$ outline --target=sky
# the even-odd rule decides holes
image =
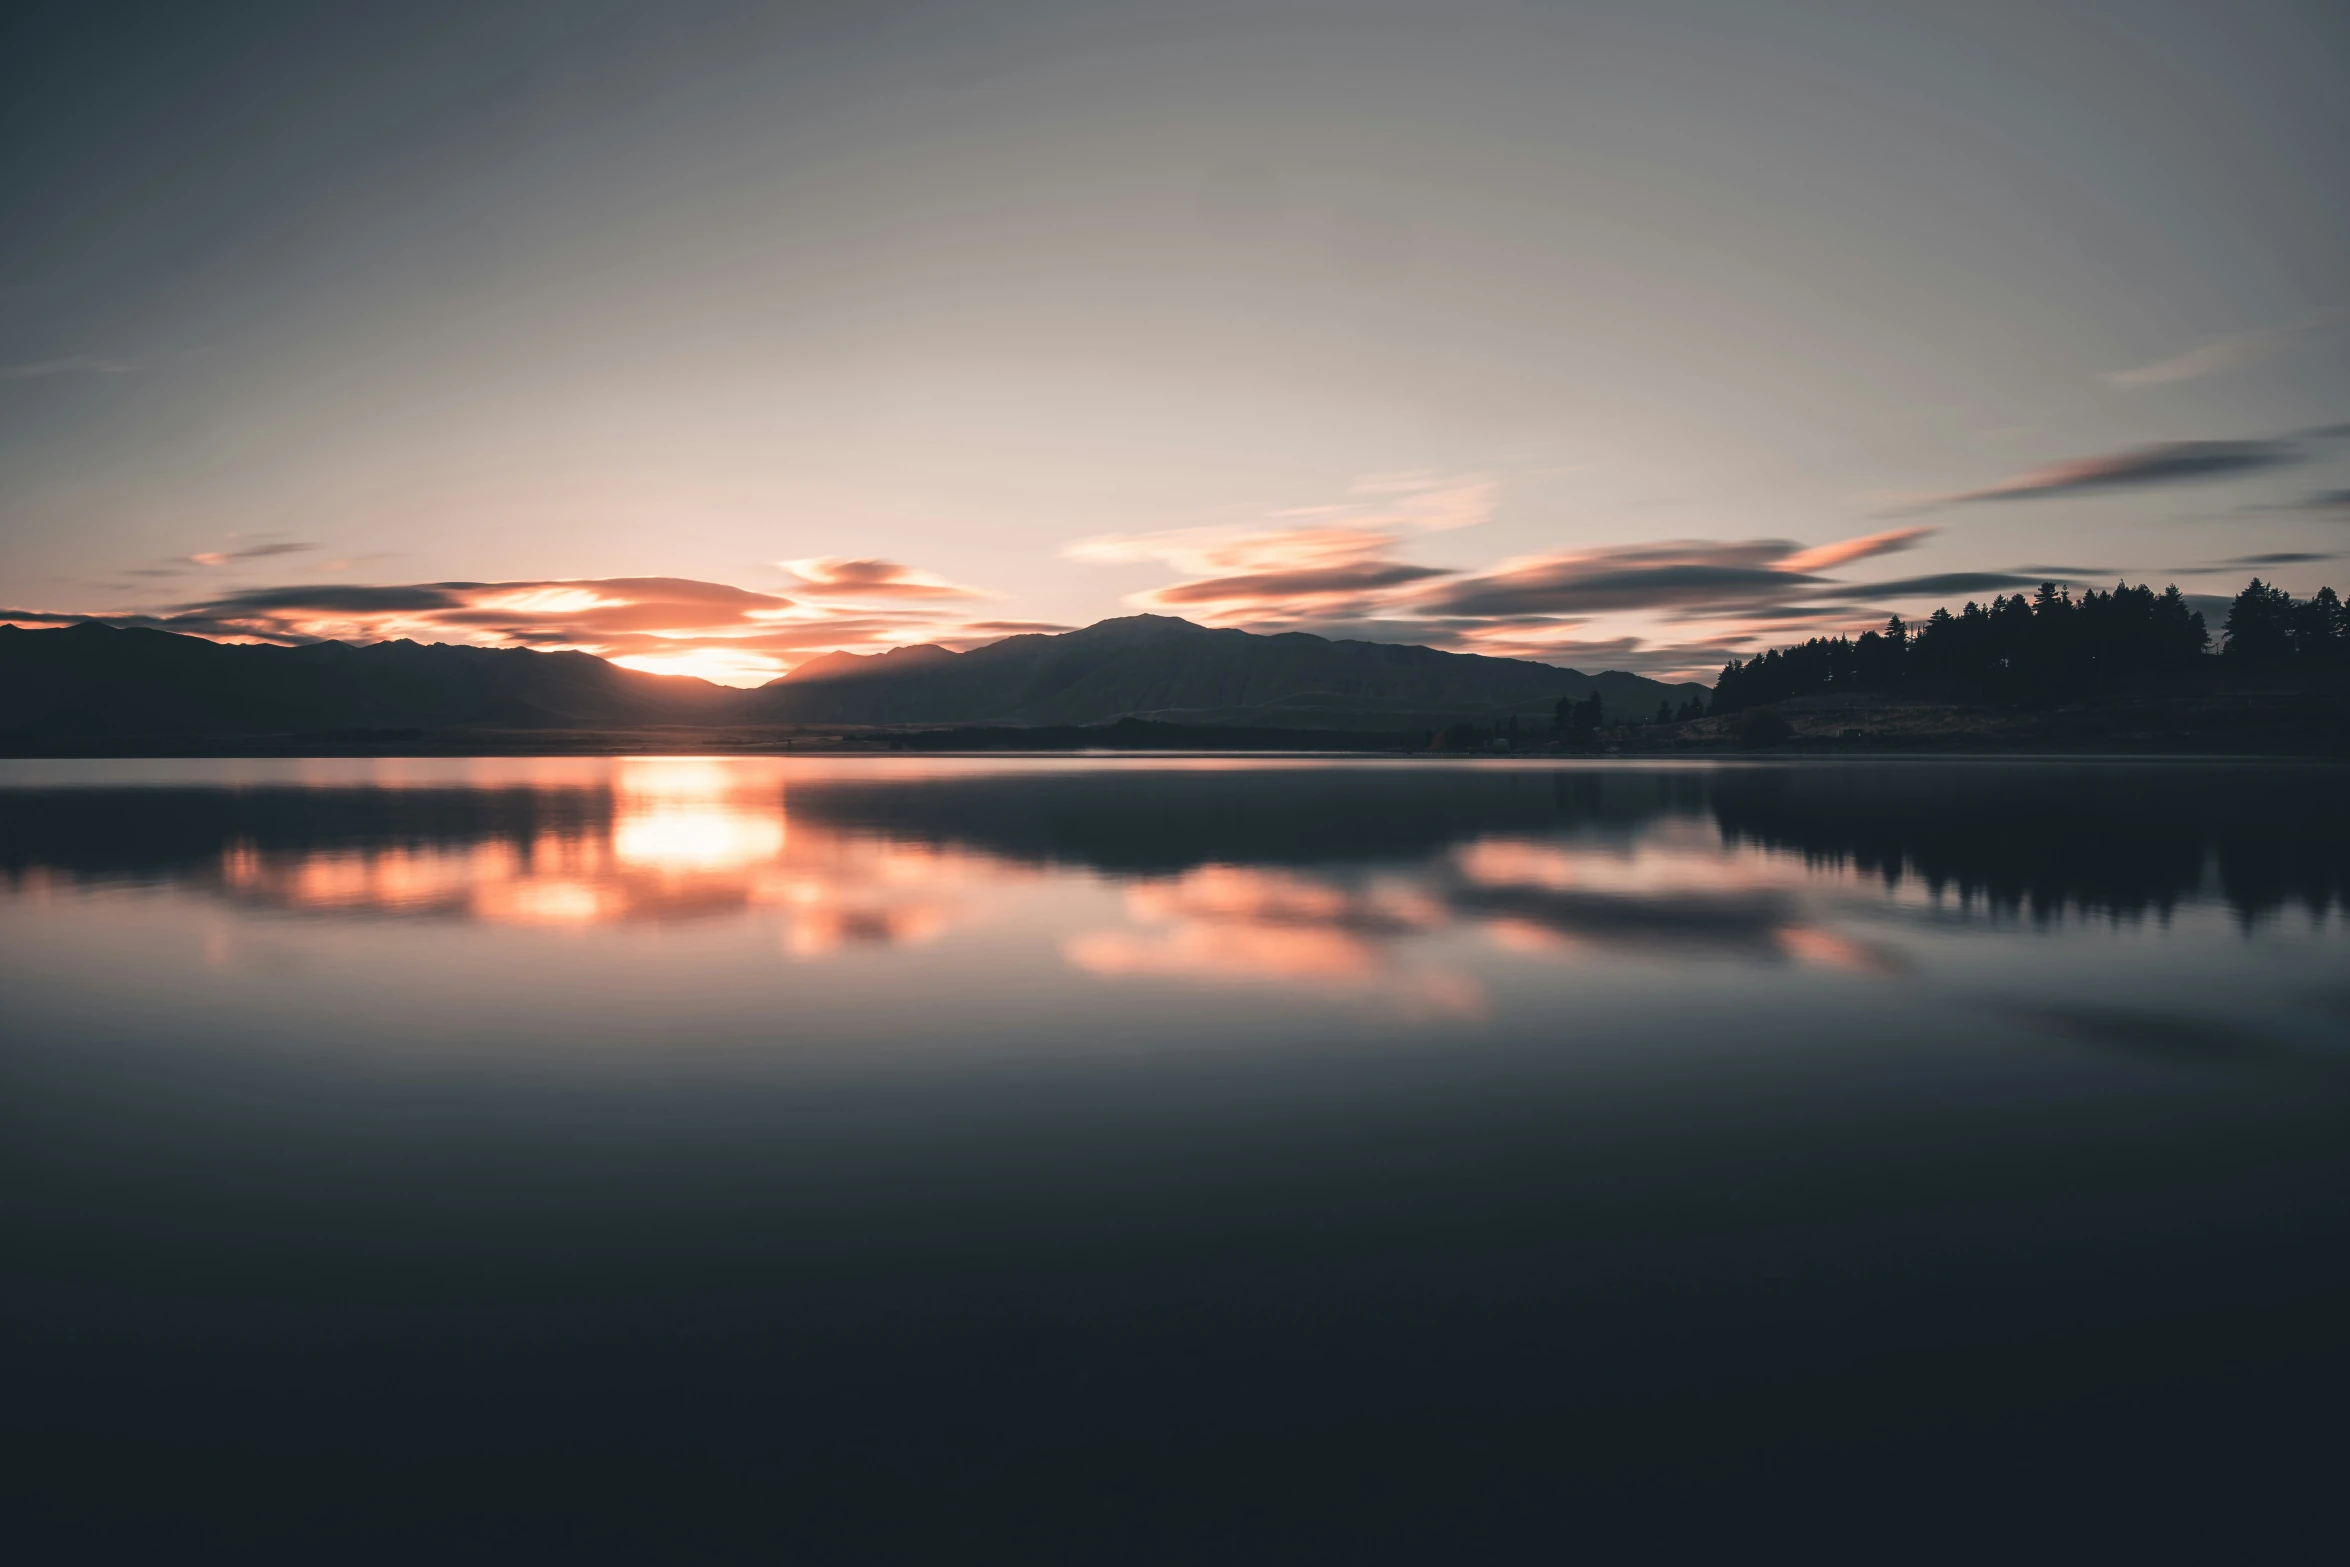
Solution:
[[[663,4],[220,4],[11,6],[0,28],[0,621],[32,627],[91,617],[253,641],[413,639],[591,650],[638,668],[756,685],[824,651],[984,642],[1138,611],[1704,679],[1729,656],[2038,584],[2350,587],[2350,7],[2310,4],[1317,3]]]

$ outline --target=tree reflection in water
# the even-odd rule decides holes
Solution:
[[[930,940],[1047,881],[1115,885],[1123,920],[1061,933],[1061,957],[1089,975],[1288,985],[1426,1013],[1476,1013],[1481,985],[1445,953],[1461,937],[1524,955],[1636,949],[1894,973],[1905,959],[1884,931],[1887,912],[1931,910],[1941,919],[2166,918],[2183,903],[2220,899],[2248,924],[2296,906],[2321,919],[2350,894],[2350,839],[2339,814],[2340,770],[2291,766],[1996,764],[1672,767],[1116,762],[1112,764],[637,760],[407,766],[130,789],[12,787],[0,823],[0,869],[16,884],[173,883],[243,904],[327,916],[426,917],[551,927],[770,916],[791,955]]]

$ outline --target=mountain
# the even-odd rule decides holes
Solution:
[[[0,626],[0,735],[88,738],[323,735],[350,731],[484,729],[613,729],[649,725],[763,724],[1077,726],[1134,718],[1197,726],[1391,732],[1494,719],[1512,710],[1544,720],[1559,697],[1601,694],[1612,712],[1650,714],[1661,699],[1676,705],[1706,688],[1416,647],[1207,629],[1179,619],[1143,615],[1112,620],[1060,635],[1020,635],[964,654],[924,645],[874,655],[828,654],[753,692],[627,670],[587,654],[390,642],[361,646],[332,641],[293,647],[229,644],[154,630],[87,624],[40,632]]]
[[[0,625],[0,733],[58,736],[185,736],[294,733],[368,729],[579,728],[723,721],[742,694],[696,679],[639,674],[583,653],[498,650],[397,641],[361,646],[329,641],[296,647],[228,644],[160,631],[86,623],[56,630],[30,631]]]
[[[1597,692],[1612,711],[1648,716],[1661,699],[1677,706],[1706,687],[1667,684],[1619,671],[1594,675],[1528,661],[1443,652],[1424,647],[1326,639],[1303,633],[1269,635],[1205,628],[1174,617],[1139,615],[1108,620],[1069,633],[1017,635],[961,655],[926,646],[864,656],[834,653],[752,693],[744,715],[769,722],[869,724],[978,723],[1020,725],[1096,724],[1131,716],[1178,723],[1352,729],[1434,727],[1516,711],[1544,716],[1561,696],[1583,699]]]

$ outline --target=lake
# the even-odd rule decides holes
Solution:
[[[2317,766],[2129,761],[1642,765],[1627,762],[637,757],[612,759],[0,762],[0,1230],[15,1504],[93,1559],[109,1547],[391,1559],[1469,1561],[1787,1539],[1884,1558],[2157,1546],[2236,1558],[2284,1549],[2329,1512],[2350,1385],[2350,772]]]

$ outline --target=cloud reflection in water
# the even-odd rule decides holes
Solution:
[[[1476,1016],[1513,973],[1539,966],[1676,962],[1900,973],[1938,930],[2074,911],[2100,920],[2160,918],[2193,902],[2223,900],[2249,922],[2296,900],[2324,919],[2347,864],[2320,776],[2239,769],[2226,785],[2177,769],[1564,769],[1244,763],[1119,764],[632,759],[608,762],[292,764],[147,788],[11,786],[0,822],[0,875],[19,897],[158,883],[308,917],[457,919],[525,930],[612,930],[664,922],[765,922],[789,959],[957,940],[994,942],[1013,988],[1044,992],[1073,969],[1111,987],[1242,986],[1411,1016]]]

